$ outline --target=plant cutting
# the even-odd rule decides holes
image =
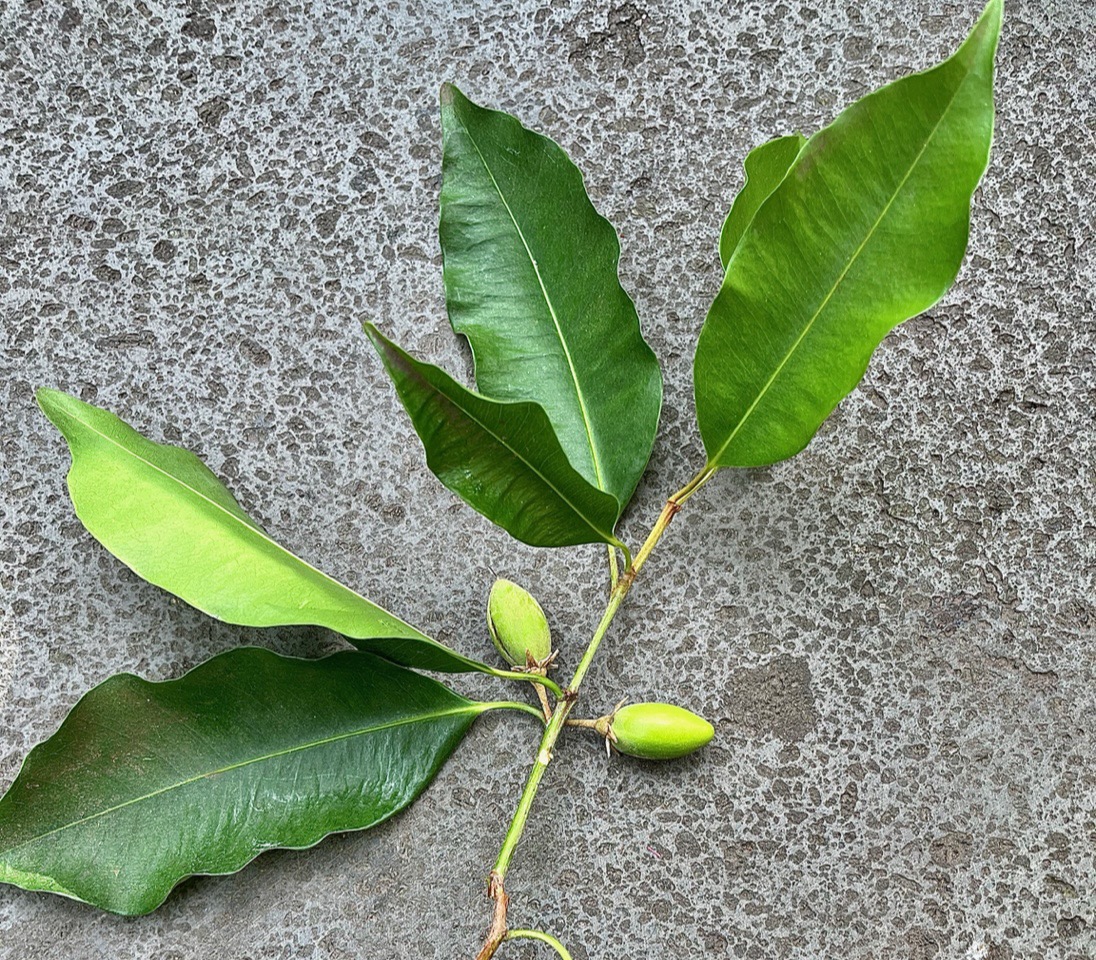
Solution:
[[[492,914],[477,958],[488,960],[514,939],[531,939],[567,958],[566,932],[516,928],[510,923],[508,873],[526,830],[535,828],[536,797],[569,734],[601,738],[616,762],[669,762],[703,747],[717,732],[685,704],[622,703],[604,716],[587,712],[586,677],[610,626],[678,512],[690,505],[719,509],[708,487],[723,469],[764,466],[795,456],[861,378],[873,351],[894,326],[935,304],[954,281],[966,250],[972,197],[987,165],[993,130],[993,65],[1002,16],[1001,0],[991,0],[965,42],[944,62],[869,93],[812,136],[783,135],[756,148],[745,159],[746,181],[712,247],[724,276],[698,338],[693,367],[697,423],[706,458],[667,497],[645,541],[629,545],[617,530],[652,452],[662,401],[661,371],[618,275],[618,235],[591,205],[578,170],[556,143],[446,85],[441,96],[443,143],[440,235],[448,319],[475,356],[475,390],[405,349],[370,322],[364,327],[422,443],[428,466],[445,487],[518,540],[537,547],[604,546],[607,604],[589,638],[553,636],[539,602],[517,582],[499,579],[487,597],[482,638],[455,650],[322,572],[268,534],[194,453],[147,438],[113,413],[54,389],[39,390],[38,403],[71,448],[68,488],[77,515],[93,537],[140,576],[222,622],[256,627],[310,625],[335,631],[353,648],[310,661],[246,646],[220,654],[177,679],[154,683],[123,673],[88,691],[51,738],[33,749],[0,803],[0,880],[29,890],[53,892],[123,915],[154,911],[185,876],[232,873],[268,848],[307,848],[332,832],[365,829],[394,815],[420,795],[481,713],[514,712],[530,734],[531,767],[494,865],[483,865]],[[487,674],[500,692],[488,702],[470,699],[449,687],[454,674]]]

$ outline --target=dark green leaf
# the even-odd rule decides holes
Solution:
[[[786,175],[807,140],[800,133],[771,140],[751,150],[744,162],[745,182],[723,224],[719,244],[720,258],[724,271],[742,235],[763,202],[769,197]]]
[[[508,114],[479,108],[448,83],[441,90],[444,150],[440,232],[448,310],[454,330],[468,337],[475,357],[477,389],[494,400],[533,400],[543,407],[570,462],[590,484],[616,497],[619,513],[630,498],[652,450],[661,402],[661,379],[657,360],[641,334],[634,305],[618,281],[619,242],[611,225],[595,211],[586,194],[580,172],[556,143],[527,129]]]
[[[156,908],[180,880],[190,875],[233,873],[266,849],[311,847],[329,833],[374,826],[409,804],[425,788],[476,717],[491,705],[468,701],[436,682],[364,653],[344,652],[316,661],[296,660],[246,647],[213,658],[178,680],[155,683],[122,673],[90,691],[75,707],[55,735],[30,752],[17,779],[0,802],[0,881],[77,898],[114,912],[140,915]]]
[[[330,628],[352,639],[356,645],[412,667],[451,672],[493,669],[455,653],[290,553],[272,539],[240,507],[231,494],[196,456],[182,449],[149,441],[113,414],[56,390],[38,390],[39,405],[68,441],[73,459],[67,483],[78,516],[94,537],[137,574],[218,619],[247,626],[314,625]]]
[[[953,283],[967,244],[971,196],[987,164],[993,128],[993,62],[1001,21],[1001,3],[992,0],[970,37],[953,57],[931,70],[892,83],[848,108],[829,126],[811,138],[784,179],[761,206],[741,237],[698,342],[694,372],[698,420],[711,467],[763,465],[789,457],[803,448],[829,413],[860,379],[872,352],[891,327],[933,305]]]
[[[426,451],[428,465],[440,480],[478,511],[522,541],[535,546],[559,546],[597,542],[620,545],[611,532],[618,512],[616,498],[591,486],[570,464],[542,407],[533,402],[495,402],[466,389],[437,367],[416,360],[381,334],[371,323],[364,326],[383,360]]]

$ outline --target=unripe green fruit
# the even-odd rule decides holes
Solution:
[[[544,612],[534,597],[520,586],[506,579],[500,578],[494,584],[489,595],[487,621],[492,640],[502,657],[511,665],[522,667],[531,665],[530,660],[540,664],[551,656],[551,634]]]
[[[598,730],[608,737],[620,752],[638,758],[656,760],[667,760],[684,756],[706,745],[714,736],[714,727],[707,721],[686,709],[666,703],[637,703],[622,707],[611,716],[598,723]]]

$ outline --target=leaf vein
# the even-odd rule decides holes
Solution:
[[[564,337],[558,317],[542,276],[539,265],[530,248],[524,233],[474,136],[462,122],[462,126],[477,154],[515,229],[533,269],[542,295],[554,325],[573,382],[585,433],[590,450],[598,489],[607,492],[602,472],[600,460],[594,439],[587,405],[570,350]]]
[[[458,398],[450,396],[415,370],[416,376],[438,395],[453,405],[533,472],[549,489],[596,533],[607,542],[615,544],[619,542],[611,532],[605,532],[577,506],[545,475],[504,438],[476,416],[467,406],[460,403]],[[483,398],[490,402],[505,406],[515,405]],[[521,401],[520,404],[529,404],[539,406],[532,401]],[[588,482],[575,471],[584,484]],[[597,492],[610,496],[604,491],[598,490]]]
[[[65,414],[93,433],[145,466],[162,475],[195,497],[211,506],[231,522],[276,550],[280,554],[298,562],[338,589],[352,596],[355,600],[366,604],[375,612],[411,630],[419,637],[424,637],[414,627],[370,601],[290,551],[268,535],[258,526],[247,523],[224,506],[158,465],[98,429],[91,423],[67,409]]]
[[[709,457],[709,466],[717,463],[774,383],[808,334],[883,221],[929,147],[955,101],[962,86],[962,81],[951,95],[939,118],[926,138],[921,148],[864,238],[858,246],[810,319],[724,442],[713,456]],[[729,274],[734,258],[727,265]]]
[[[127,800],[27,839],[3,851],[5,857],[22,848],[139,803],[144,802],[185,787],[204,779],[245,768],[249,766],[360,736],[366,736],[389,729],[467,713],[480,714],[485,707],[481,703],[424,714],[363,728],[308,742],[193,775],[138,797]]]

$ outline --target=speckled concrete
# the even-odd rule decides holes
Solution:
[[[358,325],[370,317],[412,348],[467,375],[471,362],[445,324],[435,227],[440,155],[436,92],[443,78],[557,137],[585,171],[592,197],[623,235],[622,275],[665,370],[668,403],[650,470],[624,528],[637,541],[665,496],[701,463],[689,396],[692,343],[719,281],[715,238],[750,145],[790,130],[813,131],[867,89],[946,55],[971,25],[977,4],[868,0],[735,4],[481,2],[174,4],[0,2],[0,304],[3,318],[0,525],[0,787],[87,687],[122,669],[164,679],[241,642],[309,656],[337,644],[314,630],[249,631],[217,624],[136,579],[82,531],[63,492],[64,446],[31,402],[33,385],[56,385],[113,408],[149,434],[195,448],[272,530],[308,558],[469,653],[489,653],[480,613],[489,583],[501,572],[529,584],[546,604],[568,663],[597,618],[602,595],[599,550],[534,551],[511,542],[435,482]],[[561,752],[512,875],[513,921],[551,928],[582,958],[1091,958],[1096,956],[1096,793],[1093,487],[1095,16],[1088,0],[1010,0],[1000,62],[998,145],[975,208],[970,259],[946,300],[887,339],[863,383],[798,459],[770,469],[721,475],[684,513],[636,590],[588,684],[591,712],[626,695],[685,702],[717,722],[717,740],[703,756],[670,766],[607,762],[598,745],[575,738]],[[4,960],[469,957],[489,918],[482,885],[533,746],[524,718],[484,718],[416,807],[372,833],[332,838],[310,852],[267,854],[235,877],[190,880],[152,917],[122,920],[56,897],[0,888],[0,955]],[[547,955],[526,944],[505,949],[516,960]]]

